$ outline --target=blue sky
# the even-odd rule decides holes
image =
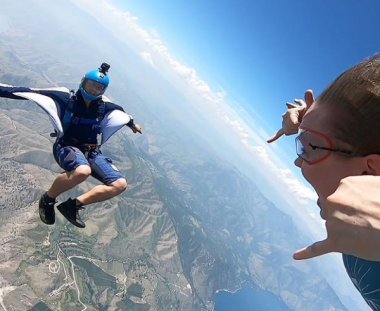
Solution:
[[[139,18],[139,24],[146,29],[154,28],[178,60],[196,69],[199,76],[211,86],[220,85],[226,90],[230,101],[237,100],[248,112],[251,106],[275,128],[280,124],[280,116],[284,109],[284,102],[303,95],[304,90],[311,87],[318,93],[340,72],[363,58],[380,50],[380,39],[378,35],[380,2],[375,0],[315,1],[270,1],[266,0],[246,1],[223,0],[219,1],[184,0],[174,1],[160,1],[148,0],[144,1],[112,0],[121,10],[127,10]]]

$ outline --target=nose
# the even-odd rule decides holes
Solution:
[[[295,166],[299,167],[300,168],[301,168],[303,161],[303,160],[299,157],[298,156],[294,162]]]

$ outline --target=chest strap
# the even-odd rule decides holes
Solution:
[[[92,129],[96,129],[97,133],[97,141],[100,146],[101,140],[101,129],[100,125],[104,117],[106,105],[102,99],[99,99],[97,103],[98,107],[97,115],[96,119],[80,118],[74,116],[76,111],[77,105],[77,98],[73,89],[70,92],[70,97],[68,102],[66,108],[62,121],[63,133],[66,133],[71,124],[75,124],[92,125]],[[51,133],[50,136],[53,137],[57,137],[57,133]]]

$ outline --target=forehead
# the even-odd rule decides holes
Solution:
[[[323,105],[319,104],[318,99],[308,110],[304,116],[300,125],[300,127],[307,128],[314,130],[321,133],[327,134],[331,134],[333,130],[331,127],[329,120],[332,112],[328,109],[328,105]]]
[[[104,85],[96,81],[88,79],[86,82],[86,84],[91,85],[102,85],[102,86]]]

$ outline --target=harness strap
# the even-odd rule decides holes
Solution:
[[[78,140],[74,138],[66,139],[62,138],[58,140],[58,143],[65,145],[69,145],[70,146],[75,147],[82,151],[86,159],[88,159],[89,153],[92,152],[100,152],[100,145],[96,143],[92,144],[88,143],[82,143]]]
[[[62,122],[63,129],[63,133],[66,133],[71,123],[72,118],[76,110],[77,103],[76,96],[74,90],[71,90],[69,99]]]
[[[82,144],[83,147],[81,148],[86,159],[88,159],[89,154],[92,152],[99,152],[100,150],[100,145],[96,144]]]
[[[99,123],[97,121],[97,120],[90,119],[84,118],[72,117],[71,122],[73,124],[78,124],[91,125]]]
[[[106,104],[105,103],[102,99],[100,99],[98,107],[98,111],[96,121],[97,123],[93,125],[94,126],[92,127],[97,129],[97,143],[99,147],[101,146],[102,138],[101,128],[100,125],[104,117],[105,113]]]

